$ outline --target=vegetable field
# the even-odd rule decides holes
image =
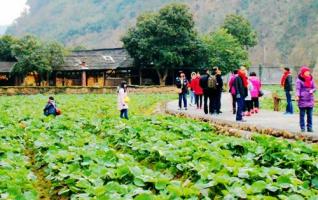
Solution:
[[[47,99],[44,95],[30,96],[0,97],[0,199],[82,199],[111,200],[124,199],[148,200],[201,199],[300,199],[318,199],[318,145],[279,139],[268,136],[255,135],[251,140],[227,136],[218,135],[210,124],[189,119],[166,115],[151,113],[160,102],[171,99],[172,95],[131,95],[130,120],[119,120],[115,95],[57,95],[55,98],[64,115],[54,118],[43,117],[42,110]]]

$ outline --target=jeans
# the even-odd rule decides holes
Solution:
[[[128,119],[128,109],[124,109],[120,110],[120,118],[123,118]]]
[[[184,104],[184,108],[187,108],[187,96],[186,98],[187,94],[183,92],[179,94],[179,103],[178,103],[180,110],[182,107],[182,100]]]
[[[305,130],[305,116],[307,113],[307,130],[312,130],[312,120],[313,108],[309,108],[309,107],[307,108],[299,108],[300,112],[300,126],[301,130]]]
[[[286,95],[287,103],[286,109],[286,113],[291,113],[292,115],[293,111],[293,107],[292,103],[291,92],[289,91],[285,91]]]
[[[236,120],[239,121],[243,119],[243,115],[241,114],[243,114],[244,104],[244,98],[236,98],[237,105]]]
[[[190,95],[190,103],[194,105],[195,103],[195,95],[193,91],[191,90],[189,91]]]
[[[202,95],[195,95],[195,100],[197,107],[198,108],[202,108]]]
[[[212,96],[211,93],[207,92],[204,92],[204,113],[207,114],[210,112],[211,114],[212,112],[212,102],[211,104],[212,100]],[[208,99],[209,101],[209,107],[208,104]]]

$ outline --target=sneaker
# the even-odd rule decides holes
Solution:
[[[255,108],[254,111],[256,114],[259,113],[259,108]]]
[[[187,107],[185,107],[185,110],[187,110]]]
[[[179,107],[178,110],[182,110],[183,109]]]
[[[313,129],[309,128],[308,127],[307,132],[308,132],[312,133],[313,131]]]
[[[241,120],[236,120],[236,122],[247,122],[247,121],[243,119]]]
[[[306,130],[305,129],[301,129],[301,132],[306,132]]]

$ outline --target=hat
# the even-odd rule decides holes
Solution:
[[[310,71],[310,67],[309,69],[306,65],[303,65],[300,70],[300,74],[303,75],[308,71]]]

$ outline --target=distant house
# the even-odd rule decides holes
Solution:
[[[113,48],[111,49],[101,49],[89,50],[73,51],[69,56],[65,57],[64,64],[53,71],[48,78],[49,78],[49,82],[45,81],[41,85],[60,86],[103,86],[118,85],[123,79],[130,81],[132,76],[133,60],[123,48]],[[13,62],[0,62],[0,86],[9,85],[36,85],[36,74],[30,74],[22,80],[15,76],[10,76],[10,72],[14,64]]]

